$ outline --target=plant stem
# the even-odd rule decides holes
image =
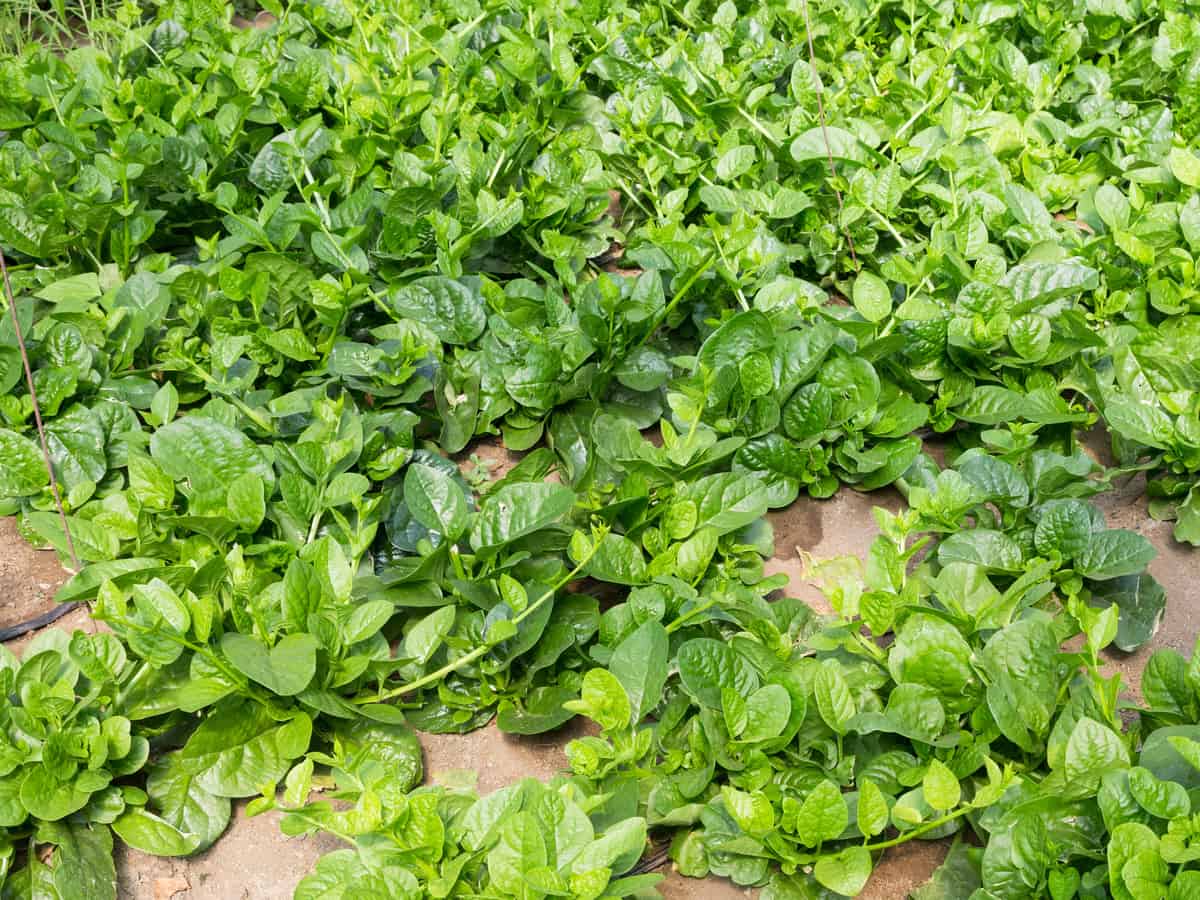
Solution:
[[[493,647],[489,644],[483,643],[464,655],[448,663],[444,666],[413,681],[382,693],[375,697],[364,697],[356,698],[355,702],[359,704],[385,702],[439,681],[484,655]],[[518,625],[555,595],[563,586],[577,577],[587,565],[598,550],[601,540],[607,532],[607,528],[601,528],[595,533],[589,553],[569,572],[511,620],[514,625]]]
[[[637,346],[642,346],[666,319],[692,287],[711,267],[716,259],[716,251],[711,251],[704,260],[677,292],[661,313],[647,330]]]
[[[926,823],[889,840],[865,845],[866,849],[870,851],[883,850],[899,845],[937,828],[966,814],[973,807],[965,806],[956,811],[933,821]]]

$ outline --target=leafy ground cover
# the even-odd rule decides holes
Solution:
[[[236,798],[283,811],[288,833],[331,832],[347,841],[300,884],[298,897],[654,897],[651,847],[663,846],[683,874],[726,876],[775,900],[858,894],[881,853],[910,839],[960,837],[922,898],[1199,897],[1200,658],[1155,652],[1134,705],[1102,667],[1101,650],[1139,648],[1157,629],[1167,597],[1146,569],[1154,548],[1137,532],[1110,527],[1090,499],[1130,472],[1147,473],[1151,515],[1173,520],[1179,541],[1200,543],[1200,335],[1194,255],[1200,247],[1200,19],[1186,2],[619,4],[298,2],[274,7],[268,28],[240,29],[214,0],[97,6],[94,42],[69,48],[19,40],[0,62],[0,232],[79,571],[58,599],[88,602],[107,634],[42,633],[18,658],[0,652],[0,873],[3,897],[115,896],[113,841],[162,855],[191,855],[219,839]],[[762,571],[774,543],[765,512],[848,486],[867,491],[895,483],[909,508],[877,515],[881,533],[866,558],[814,565],[834,613],[820,616]],[[419,732],[550,732],[580,714],[596,728],[567,747],[570,771],[480,797],[454,785],[422,787]],[[72,555],[49,489],[11,318],[0,327],[0,503],[32,541]],[[528,454],[501,480],[459,465],[483,435]],[[1078,443],[1095,426],[1111,434],[1113,466],[1101,467]]]

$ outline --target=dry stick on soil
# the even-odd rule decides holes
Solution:
[[[829,137],[823,100],[823,85],[817,69],[808,0],[802,0],[802,10],[805,23],[811,70],[814,80],[820,125],[831,174],[831,186],[835,194],[839,215],[839,223],[848,246],[854,267],[857,271],[859,266],[853,241],[848,228],[842,223],[843,211],[843,197],[836,183],[838,175]]]
[[[63,529],[74,572],[80,571],[81,567],[75,548],[50,455],[29,359],[10,282],[6,259],[0,248],[0,275],[23,365],[44,461],[48,474],[53,496]],[[79,603],[69,603],[60,606],[51,612],[0,631],[0,639],[8,640],[51,623],[78,607]]]

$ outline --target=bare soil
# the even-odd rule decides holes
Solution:
[[[333,837],[287,839],[279,831],[273,812],[249,820],[241,809],[226,835],[208,852],[188,859],[158,859],[124,848],[117,853],[121,897],[130,900],[286,900],[320,855],[339,846]],[[871,512],[873,505],[898,510],[904,501],[892,490],[865,495],[845,488],[829,501],[803,499],[769,517],[775,530],[777,555],[766,564],[768,573],[786,573],[791,579],[790,592],[826,611],[821,595],[803,581],[803,553],[819,559],[848,554],[863,556],[878,530]],[[1200,613],[1200,587],[1194,551],[1171,540],[1171,523],[1159,523],[1147,518],[1141,480],[1135,480],[1098,499],[1113,526],[1132,528],[1148,537],[1160,551],[1150,570],[1167,590],[1169,602],[1163,624],[1152,645],[1135,654],[1113,654],[1109,663],[1135,692],[1145,663],[1154,647],[1172,647],[1188,655],[1195,641]],[[475,772],[479,790],[488,792],[527,775],[546,779],[565,766],[564,744],[578,733],[569,727],[557,734],[514,739],[491,726],[464,736],[422,735],[428,781],[461,779],[465,771]],[[66,577],[53,552],[32,550],[19,536],[12,520],[0,519],[0,628],[51,609],[54,591]],[[897,900],[924,882],[940,862],[947,846],[942,842],[914,842],[889,851],[861,896],[870,900]],[[693,881],[671,872],[662,889],[667,900],[743,900],[758,893],[720,880]],[[502,475],[518,457],[496,447],[474,447],[476,455],[496,461],[490,477]],[[81,609],[60,621],[60,628],[96,628]],[[23,640],[8,645],[18,652]]]

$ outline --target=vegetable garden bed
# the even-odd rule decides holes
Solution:
[[[103,628],[45,630],[0,658],[0,897],[114,897],[121,856],[125,894],[207,881],[181,860],[162,871],[136,854],[217,860],[236,805],[243,836],[275,820],[311,871],[257,879],[255,890],[315,898],[686,896],[683,876],[724,878],[773,900],[907,892],[916,880],[886,867],[899,848],[949,848],[920,898],[1199,897],[1200,657],[1193,661],[1191,543],[1200,542],[1200,335],[1194,255],[1200,247],[1200,25],[1189,2],[635,4],[312,0],[268,7],[251,28],[218,0],[91,6],[71,40],[36,41],[33,13],[0,31],[0,256],[8,299],[0,332],[0,514],[76,570],[55,599],[85,605]],[[473,788],[439,759],[456,747],[551,746],[533,778]],[[499,471],[485,457],[499,446],[515,457]]]

